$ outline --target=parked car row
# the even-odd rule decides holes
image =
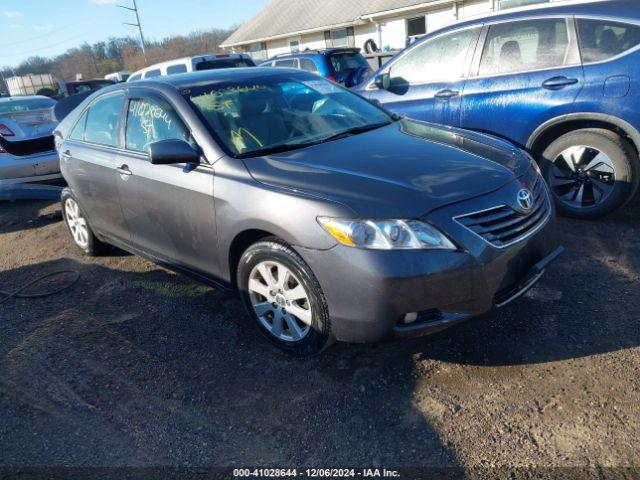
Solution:
[[[389,337],[426,334],[505,305],[529,291],[562,252],[554,237],[555,204],[562,213],[589,219],[604,215],[628,201],[638,188],[640,133],[640,14],[631,0],[612,0],[511,10],[451,25],[414,43],[353,89],[365,68],[357,49],[334,49],[274,57],[262,68],[225,68],[252,66],[245,55],[188,58],[153,66],[133,74],[127,81],[92,93],[57,126],[54,137],[67,187],[61,199],[65,222],[77,247],[92,256],[110,243],[208,283],[239,291],[249,315],[270,341],[283,350],[301,355],[319,352],[334,340],[366,343]]]

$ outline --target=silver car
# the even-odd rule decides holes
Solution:
[[[52,110],[56,102],[48,97],[40,96],[18,97],[0,98],[0,187],[25,183],[54,183],[62,181],[62,176],[60,172],[59,159],[55,151],[52,133],[58,123]]]

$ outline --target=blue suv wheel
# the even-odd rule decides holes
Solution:
[[[564,215],[579,218],[596,218],[607,214],[631,199],[638,188],[638,155],[629,142],[614,132],[603,129],[582,129],[565,134],[551,143],[542,155],[541,164],[545,177],[555,199],[558,210]]]

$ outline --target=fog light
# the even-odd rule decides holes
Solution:
[[[402,319],[403,324],[409,324],[415,322],[418,318],[418,314],[417,312],[413,312],[411,313],[405,314]]]

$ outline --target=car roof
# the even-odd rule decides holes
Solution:
[[[117,84],[122,88],[134,88],[147,86],[150,87],[169,84],[179,90],[196,86],[233,81],[258,80],[282,76],[285,72],[289,76],[304,76],[309,75],[304,72],[294,69],[277,69],[266,67],[245,67],[243,68],[232,68],[198,71],[194,72],[177,74],[163,77],[155,77],[151,79],[138,81],[134,83],[122,84]],[[104,91],[111,90],[113,87],[107,87]]]

